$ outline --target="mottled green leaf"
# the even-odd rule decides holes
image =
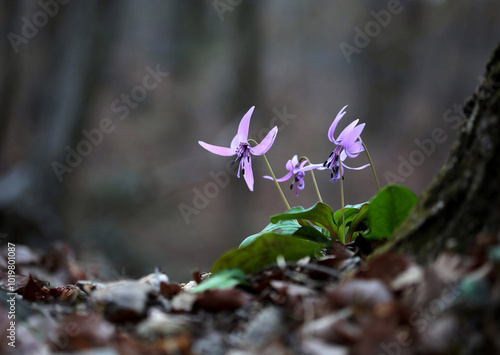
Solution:
[[[246,274],[250,274],[256,272],[266,266],[276,263],[278,256],[282,256],[287,261],[295,261],[307,256],[316,256],[324,246],[320,244],[307,240],[295,237],[282,235],[277,233],[265,233],[257,238],[250,244],[244,247],[230,250],[221,256],[213,265],[211,270],[214,274],[223,270],[240,268]]]
[[[223,289],[232,288],[237,285],[245,283],[245,273],[240,269],[228,269],[217,273],[194,288],[191,292],[203,292],[207,290],[214,289]]]
[[[296,237],[311,241],[319,244],[327,248],[331,248],[332,243],[331,239],[323,234],[314,227],[310,226],[303,226],[291,235],[292,237]]]
[[[413,192],[405,187],[398,185],[388,185],[377,193],[370,202],[370,209],[368,215],[368,220],[370,228],[370,232],[364,238],[377,240],[385,238],[390,238],[395,230],[403,221],[408,215],[417,202],[418,198]]]
[[[352,240],[352,237],[358,226],[367,216],[369,212],[370,208],[370,204],[366,203],[360,207],[360,208],[355,216],[352,220],[349,226],[348,232],[346,237],[346,241],[349,242]]]
[[[247,246],[253,242],[254,240],[262,235],[270,232],[285,235],[291,235],[301,228],[301,225],[294,220],[285,220],[283,221],[279,221],[276,223],[271,223],[265,227],[262,231],[256,234],[252,235],[248,237],[240,244],[240,248]]]
[[[354,205],[345,205],[345,215],[346,223],[347,223],[353,219],[363,205],[367,204],[367,202],[365,202],[360,204]],[[338,209],[334,214],[334,223],[339,227],[342,223],[342,209]]]
[[[282,220],[298,220],[309,221],[319,226],[326,228],[330,233],[333,238],[337,238],[337,227],[333,221],[333,212],[329,205],[319,202],[312,207],[308,209],[298,208],[291,209],[284,213],[277,215],[271,217],[271,222],[276,223]]]

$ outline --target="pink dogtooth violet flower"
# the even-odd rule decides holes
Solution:
[[[239,125],[237,133],[231,142],[230,147],[222,147],[209,144],[202,141],[197,142],[205,149],[212,153],[223,156],[230,156],[237,155],[237,156],[233,163],[239,162],[237,177],[240,178],[240,172],[242,173],[250,191],[253,191],[254,184],[254,180],[251,162],[251,155],[259,156],[264,154],[272,147],[278,131],[278,127],[276,126],[272,129],[260,143],[253,147],[249,144],[248,137],[250,120],[255,107],[254,105],[243,117]]]
[[[285,176],[276,180],[279,182],[284,182],[288,180],[293,177],[293,181],[289,188],[292,189],[295,185],[295,193],[298,197],[298,190],[303,190],[305,186],[304,179],[305,172],[310,170],[317,169],[321,170],[326,169],[322,164],[313,164],[305,165],[310,162],[306,159],[305,159],[300,162],[297,155],[293,155],[292,159],[288,160],[286,164],[286,168],[288,172]],[[270,180],[274,179],[270,176],[267,175],[263,177]]]
[[[346,105],[340,110],[329,129],[328,134],[329,140],[337,145],[323,165],[326,168],[331,169],[331,181],[333,182],[340,179],[343,175],[344,169],[340,169],[340,164],[343,167],[354,170],[360,170],[369,166],[371,164],[367,164],[360,167],[352,168],[346,165],[344,162],[347,158],[355,158],[364,150],[360,136],[365,126],[365,123],[358,125],[359,119],[357,119],[348,125],[340,134],[336,139],[334,135],[335,130],[339,122],[346,113],[345,111]]]

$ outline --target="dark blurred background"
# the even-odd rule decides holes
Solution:
[[[326,133],[338,110],[348,104],[348,112],[336,133],[356,117],[367,124],[362,136],[374,160],[382,186],[392,181],[404,184],[419,194],[443,163],[454,140],[462,106],[480,81],[489,55],[500,38],[499,1],[256,1],[242,0],[188,1],[146,1],[124,0],[92,1],[0,1],[0,232],[7,241],[43,248],[60,239],[71,245],[81,260],[105,277],[141,276],[158,266],[177,281],[187,281],[195,267],[206,271],[217,257],[267,225],[269,216],[285,210],[273,183],[259,177],[267,173],[263,159],[254,158],[255,192],[249,192],[244,181],[225,168],[231,159],[214,155],[199,147],[197,140],[228,146],[244,113],[255,104],[250,136],[260,141],[272,126],[279,125],[277,140],[267,155],[278,177],[286,174],[285,163],[295,154],[308,156],[315,163],[323,162],[334,148]],[[352,204],[367,200],[377,191],[369,169],[346,172],[346,201]],[[325,202],[339,209],[339,185],[330,183],[328,171],[316,174]],[[283,184],[289,203],[307,207],[317,202],[310,179],[306,177],[306,189],[297,197]],[[367,158],[360,156],[349,165],[363,165]]]

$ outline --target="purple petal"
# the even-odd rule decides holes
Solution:
[[[340,120],[346,113],[344,111],[347,106],[347,105],[340,110],[330,127],[328,133],[328,137],[330,140],[331,141],[335,143],[334,134],[334,132]]]
[[[298,156],[296,155],[294,155],[290,161],[293,167],[297,166],[299,163]],[[289,168],[288,170],[290,170]]]
[[[361,170],[369,166],[371,165],[369,164],[367,164],[359,167],[355,167],[355,168],[347,166],[346,164],[342,162],[342,165],[346,168],[350,169],[351,170]]]
[[[345,138],[348,133],[350,133],[359,121],[359,119],[356,119],[356,120],[352,122],[341,132],[337,138],[337,140],[338,142],[342,142]],[[339,144],[341,144],[340,143],[336,143]]]
[[[238,147],[240,143],[239,136],[240,135],[236,134],[231,142],[230,147],[235,149],[238,148]]]
[[[295,174],[299,173],[308,162],[307,160],[304,160],[299,164],[294,165],[293,170],[292,170],[294,174]]]
[[[293,163],[293,157],[292,160],[288,160],[286,164],[286,169],[289,171],[293,171],[295,165]]]
[[[364,149],[361,141],[357,141],[353,143],[349,149],[345,149],[345,151],[346,155],[350,158],[356,158],[360,153],[364,151]]]
[[[234,148],[226,147],[222,147],[209,144],[202,141],[198,141],[199,144],[205,149],[211,152],[212,153],[223,156],[231,156],[236,154],[236,152]]]
[[[276,181],[280,182],[284,182],[288,180],[293,176],[293,172],[289,171],[285,176],[281,178],[277,178]],[[267,175],[263,177],[270,180],[274,180],[271,176],[267,176]]]
[[[342,150],[340,154],[340,160],[342,163],[345,159],[346,161],[347,155],[345,149],[342,149]]]
[[[349,151],[345,150],[344,152],[346,156],[352,159],[353,159],[359,156],[359,152],[351,153]],[[345,158],[344,159],[345,161]]]
[[[278,131],[278,127],[276,125],[258,145],[250,148],[250,152],[254,155],[258,156],[264,154],[270,149],[273,144],[276,137]]]
[[[348,133],[346,135],[343,139],[341,143],[341,144],[344,148],[349,149],[360,136],[360,135],[364,128],[365,124],[364,123],[355,127]]]
[[[243,117],[239,124],[237,136],[239,137],[239,142],[246,142],[248,139],[249,128],[250,122],[251,117],[254,110],[255,106],[252,106],[249,110]]]
[[[249,156],[249,161],[245,163],[244,170],[244,178],[250,191],[253,191],[254,185],[254,180],[252,166],[251,162],[251,158]]]
[[[323,170],[328,169],[322,165],[324,164],[310,164],[300,169],[300,171],[305,172],[305,171],[309,171],[315,169],[319,170]]]
[[[309,164],[308,160],[304,160],[299,164],[301,165],[298,165],[299,170],[303,168],[308,162]]]

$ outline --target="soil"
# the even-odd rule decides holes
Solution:
[[[500,247],[493,236],[479,236],[467,256],[444,251],[434,260],[419,265],[411,256],[388,253],[372,256],[372,246],[364,240],[358,240],[346,246],[336,242],[330,253],[316,260],[307,259],[270,266],[246,277],[245,284],[225,289],[217,289],[194,293],[191,289],[209,275],[194,271],[192,281],[185,283],[170,282],[167,271],[156,270],[138,280],[103,280],[77,262],[69,246],[59,243],[43,253],[22,245],[15,245],[15,277],[9,273],[9,249],[3,249],[0,264],[0,286],[3,299],[0,303],[0,353],[15,354],[234,354],[322,354],[500,354]]]

